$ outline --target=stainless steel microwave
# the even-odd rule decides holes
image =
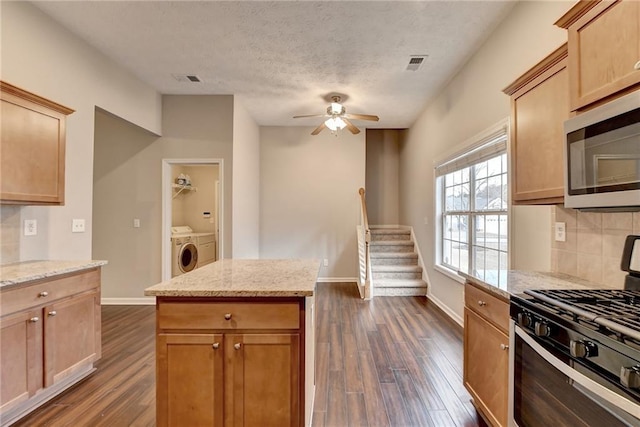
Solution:
[[[565,169],[565,207],[574,208],[640,208],[640,90],[578,115],[566,121],[564,125],[565,134],[564,155]]]

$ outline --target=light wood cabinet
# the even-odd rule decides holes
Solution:
[[[563,126],[570,113],[569,102],[567,60],[567,44],[559,48],[506,88],[504,92],[511,96],[511,139],[512,200],[513,204],[553,204],[562,203],[564,196],[563,152],[564,136]]]
[[[100,268],[88,270],[54,278],[37,280],[0,289],[0,388],[0,416],[4,423],[12,423],[94,371],[93,364],[101,355]]]
[[[304,401],[304,299],[294,298],[247,299],[213,298],[170,298],[158,297],[157,308],[157,426],[188,425],[231,427],[249,425],[272,426],[300,426],[304,424],[302,405]]]
[[[465,286],[464,333],[464,384],[473,398],[474,404],[492,426],[507,426],[508,416],[508,390],[509,342],[508,333],[509,311],[509,303],[490,294],[484,290],[468,282]]]
[[[4,82],[0,81],[0,129],[0,203],[5,204],[26,204],[63,205],[65,193],[65,150],[66,118],[73,110]]]
[[[636,0],[600,1],[586,1],[582,0],[556,22],[556,25],[568,30],[568,40],[571,110],[578,110],[596,102],[640,86],[640,3]]]

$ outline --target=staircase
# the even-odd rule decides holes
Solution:
[[[418,264],[418,255],[415,251],[410,229],[398,228],[382,228],[371,226],[370,256],[374,296],[418,296],[427,294],[427,284],[422,278],[422,268]]]

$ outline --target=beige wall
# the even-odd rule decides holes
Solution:
[[[17,214],[14,207],[0,206],[0,215],[3,223],[7,220],[14,221],[19,214],[18,223],[26,219],[37,219],[39,235],[27,238],[16,232],[6,233],[4,227],[0,230],[3,250],[1,262],[5,262],[5,243],[20,239],[9,247],[18,247],[18,259],[92,259],[92,199],[94,132],[94,109],[98,106],[157,134],[161,131],[161,97],[154,89],[142,83],[126,70],[118,66],[53,21],[28,2],[0,2],[1,79],[77,110],[68,118],[66,145],[66,196],[65,207],[22,207]],[[70,233],[73,218],[86,218],[86,233]]]
[[[260,196],[260,132],[259,127],[242,105],[240,100],[235,96],[234,101],[233,128],[233,156],[234,160],[233,175],[233,206],[232,210],[233,220],[233,258],[259,258],[259,246]]]
[[[337,137],[326,131],[316,136],[309,135],[313,128],[301,127],[262,127],[260,131],[261,156],[260,189],[261,201],[260,224],[260,258],[303,258],[328,259],[330,266],[321,268],[319,278],[348,278],[354,281],[357,276],[357,257],[356,227],[360,220],[358,189],[365,185],[365,132],[355,135],[342,131]]]
[[[366,131],[366,196],[368,217],[370,224],[389,225],[399,225],[399,166],[400,160],[399,149],[400,139],[403,131],[390,129],[373,129]]]
[[[620,270],[621,257],[626,236],[632,234],[640,235],[640,212],[614,213],[583,212],[558,206],[553,211],[550,236],[555,235],[553,225],[555,221],[564,222],[566,227],[566,242],[560,242],[551,237],[552,243],[552,263],[553,271],[564,273],[598,283],[622,286],[626,273]]]
[[[430,281],[429,294],[460,322],[463,311],[463,285],[434,269],[435,222],[433,160],[448,152],[455,146],[497,123],[509,115],[509,98],[502,93],[502,89],[560,45],[567,40],[565,31],[554,26],[553,22],[572,6],[573,2],[518,2],[511,12],[443,90],[427,107],[407,132],[406,138],[401,145],[400,164],[400,218],[402,223],[413,226],[426,266],[426,271]],[[517,207],[514,214],[528,217],[527,221],[514,220],[513,237],[517,241],[522,232],[531,228],[538,231],[531,234],[543,240],[512,245],[518,253],[513,257],[514,261],[536,257],[549,267],[550,252],[548,232],[550,224],[551,207],[535,208],[537,213],[529,215],[525,213],[528,207]],[[519,268],[515,261],[511,267]],[[425,216],[428,224],[424,224]]]
[[[162,159],[220,158],[224,160],[225,182],[230,183],[232,161],[232,96],[164,96],[163,101],[163,137],[158,138],[122,120],[102,112],[96,112],[94,204],[94,229],[95,235],[93,249],[95,257],[109,260],[109,264],[103,268],[103,298],[142,298],[144,288],[161,281],[162,215]],[[226,256],[230,253],[231,225],[232,219],[230,215],[231,198],[229,190],[224,194],[225,204],[225,232],[223,244]],[[133,228],[133,218],[141,219],[141,228]]]

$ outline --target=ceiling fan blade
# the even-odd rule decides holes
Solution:
[[[321,117],[328,117],[328,115],[326,114],[314,114],[312,115],[303,115],[293,116],[293,118],[304,118]]]
[[[319,134],[322,130],[326,128],[326,126],[324,122],[322,122],[311,134],[311,135],[315,135]]]
[[[356,114],[344,114],[343,118],[344,117],[349,119],[364,120],[375,121],[379,121],[379,117],[374,115]]]
[[[352,134],[356,134],[360,133],[360,130],[354,125],[348,119],[343,117],[342,119],[345,123],[347,128]]]

